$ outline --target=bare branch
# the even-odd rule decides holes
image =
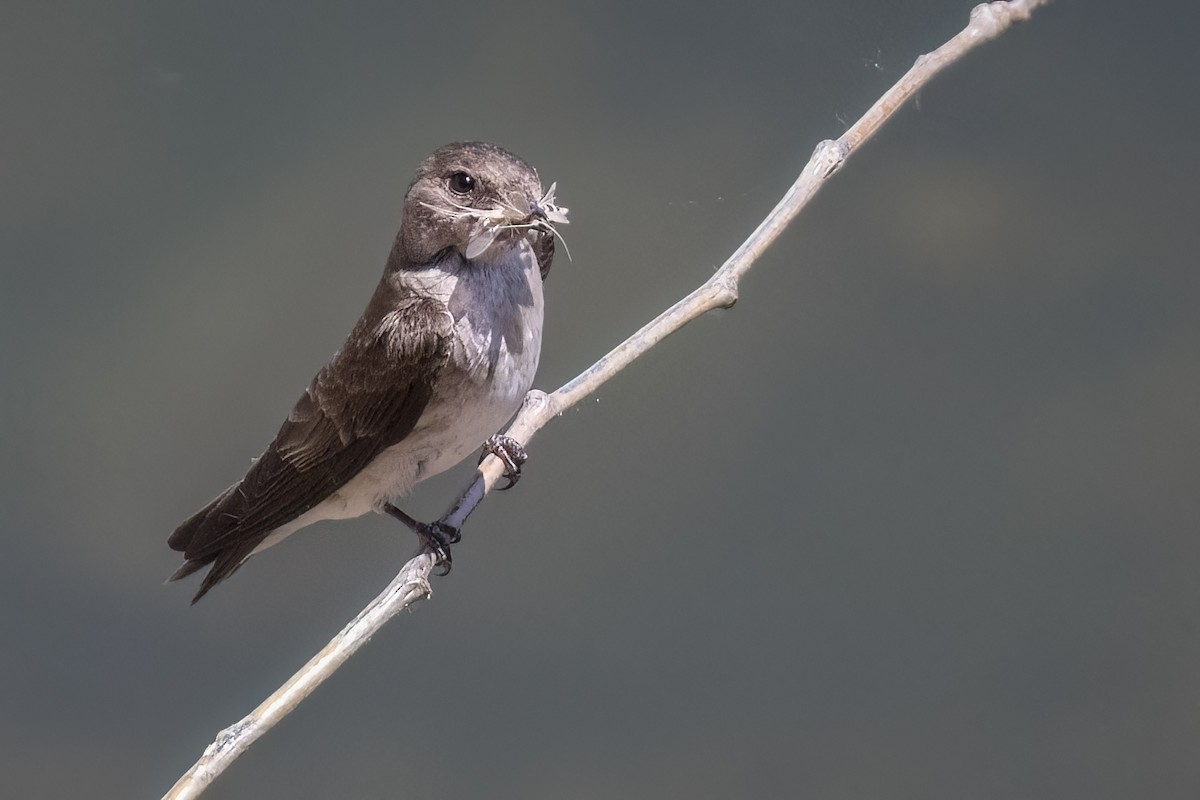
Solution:
[[[913,67],[837,140],[822,141],[794,184],[753,233],[705,283],[655,318],[570,382],[550,394],[531,390],[507,434],[525,444],[549,421],[589,395],[649,349],[697,317],[717,308],[728,308],[736,302],[739,280],[824,184],[826,180],[906,102],[939,72],[975,47],[1000,35],[1015,22],[1027,20],[1034,9],[1049,0],[1015,0],[982,4],[972,9],[969,25],[940,48],[917,59]],[[228,765],[302,701],[398,612],[431,595],[428,577],[434,565],[434,555],[426,550],[408,562],[385,590],[286,683],[238,723],[220,732],[198,761],[163,798],[175,800],[197,797]],[[503,465],[494,455],[482,462],[474,480],[442,520],[459,528],[503,474]]]

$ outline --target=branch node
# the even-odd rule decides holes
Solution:
[[[407,594],[411,591],[414,595],[413,603],[426,600],[432,597],[432,587],[426,574],[418,574],[407,581],[396,594]]]
[[[970,20],[967,30],[969,36],[984,40],[994,39],[1014,22],[1026,21],[1031,17],[1033,6],[1040,3],[1032,3],[1027,0],[1000,0],[996,2],[986,3],[975,6],[970,13]]]
[[[1004,22],[997,10],[995,3],[986,3],[975,6],[971,11],[969,29],[972,36],[988,39],[998,35],[1003,26]]]
[[[551,399],[549,395],[542,390],[532,389],[524,397],[521,413],[528,413],[541,414],[551,403]]]
[[[214,741],[205,751],[204,755],[218,754],[227,747],[234,743],[243,736],[246,729],[251,723],[243,720],[220,731]]]
[[[728,273],[715,278],[711,284],[713,292],[713,301],[716,307],[724,309],[732,308],[739,298],[738,281],[734,275]]]
[[[850,145],[842,139],[832,140],[828,139],[819,142],[815,148],[809,165],[814,173],[823,178],[827,178],[837,171],[850,153]]]

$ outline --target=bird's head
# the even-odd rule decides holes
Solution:
[[[527,237],[534,241],[556,235],[554,224],[567,222],[567,209],[554,205],[555,186],[544,192],[536,171],[521,159],[497,146],[480,142],[461,142],[446,145],[435,151],[422,162],[405,198],[403,222],[393,255],[408,267],[430,263],[440,252],[453,249],[469,260],[477,259],[491,248],[510,246]]]

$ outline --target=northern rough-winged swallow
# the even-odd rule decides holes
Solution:
[[[354,518],[370,511],[384,511],[412,523],[392,502],[425,478],[451,467],[477,448],[513,416],[531,385],[538,364],[543,316],[543,284],[554,255],[554,223],[566,223],[566,209],[554,205],[554,186],[544,193],[536,171],[519,158],[492,144],[470,142],[445,145],[423,161],[405,197],[401,226],[377,289],[346,341],[306,389],[273,440],[243,478],[178,527],[168,540],[171,548],[182,552],[186,561],[170,579],[178,580],[211,564],[193,603],[255,554],[317,520]],[[445,562],[453,532],[417,525]]]

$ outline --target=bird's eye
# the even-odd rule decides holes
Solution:
[[[468,194],[475,186],[475,178],[466,172],[459,171],[452,174],[448,180],[448,186],[451,191],[456,194],[463,195]]]

